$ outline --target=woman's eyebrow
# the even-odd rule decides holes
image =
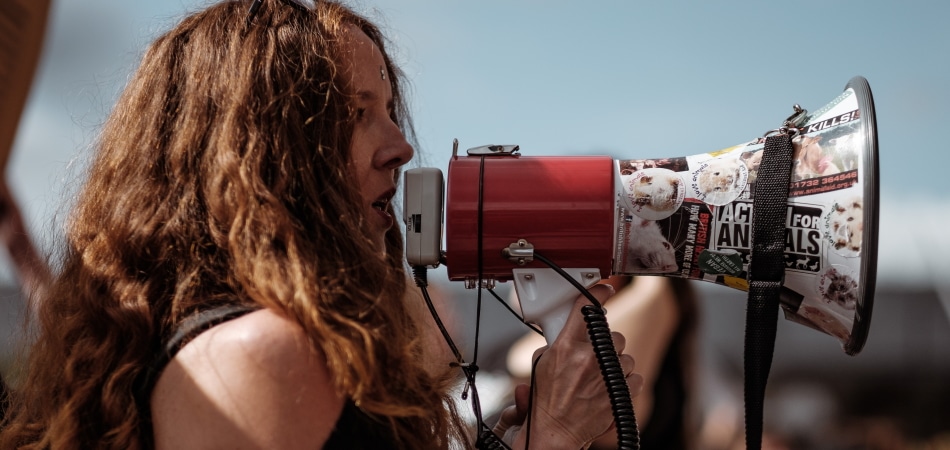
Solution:
[[[357,100],[363,102],[371,102],[379,100],[379,96],[376,92],[367,90],[361,90],[356,93]],[[386,107],[391,110],[395,108],[395,102],[393,98],[390,98],[386,103]]]
[[[357,98],[362,101],[373,101],[378,100],[379,96],[375,92],[367,90],[357,91]]]

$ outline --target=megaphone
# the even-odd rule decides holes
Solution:
[[[765,139],[760,137],[726,149],[688,156],[647,159],[613,159],[607,156],[522,156],[518,146],[495,145],[472,148],[461,156],[455,143],[444,190],[441,170],[430,168],[412,169],[406,173],[404,216],[407,228],[406,256],[412,266],[445,264],[450,281],[464,281],[468,288],[492,286],[497,282],[513,281],[525,322],[539,323],[550,343],[562,327],[577,291],[538,256],[553,262],[585,288],[611,275],[653,275],[701,280],[747,291],[756,182]],[[781,303],[786,318],[837,338],[848,355],[860,352],[868,334],[875,286],[878,221],[878,171],[875,114],[870,88],[863,77],[854,77],[839,96],[812,114],[798,107],[785,123],[796,123],[793,162],[785,218],[784,276]]]

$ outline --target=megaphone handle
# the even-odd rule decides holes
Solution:
[[[546,259],[535,254],[541,260],[552,265],[550,269],[513,269],[514,283],[525,322],[533,322],[541,325],[547,343],[551,345],[565,325],[579,291],[577,287],[564,277],[569,276],[583,288],[589,288],[601,280],[597,269],[558,269]],[[611,403],[618,435],[618,449],[628,450],[639,449],[639,435],[628,385],[619,361],[619,356],[614,346],[603,308],[595,305],[585,305],[582,310],[595,355],[602,373]]]
[[[560,307],[555,309],[550,312],[546,318],[539,321],[539,325],[544,333],[545,342],[549,345],[553,345],[554,341],[564,327],[568,316],[571,310],[569,303],[565,303]]]
[[[553,269],[537,268],[513,269],[513,278],[515,290],[522,314],[522,319],[527,323],[535,323],[540,325],[548,345],[552,345],[557,336],[565,325],[575,300],[580,293],[576,287]],[[584,288],[589,288],[601,280],[599,270],[591,268],[573,268],[571,269],[562,269]]]

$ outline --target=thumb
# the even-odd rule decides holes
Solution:
[[[530,391],[528,384],[520,384],[515,387],[514,396],[515,404],[504,409],[501,413],[498,422],[493,429],[494,433],[500,436],[504,436],[509,429],[520,427],[524,422],[527,416]]]
[[[579,295],[576,299],[564,327],[561,331],[556,340],[565,339],[573,341],[588,342],[589,340],[586,329],[586,323],[583,317],[581,310],[584,306],[593,304],[585,295]],[[607,299],[615,293],[613,287],[607,284],[598,284],[588,290],[603,306]]]
[[[528,409],[530,393],[530,388],[528,384],[520,384],[516,386],[514,394],[515,404],[518,416],[518,424],[523,423],[528,413]]]

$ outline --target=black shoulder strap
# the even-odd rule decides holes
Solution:
[[[779,298],[784,282],[784,258],[787,202],[794,149],[791,135],[783,133],[766,137],[763,156],[754,193],[754,207],[752,217],[752,253],[748,276],[749,288],[747,308],[744,356],[744,387],[746,434],[746,449],[751,450],[760,450],[762,442],[765,389],[771,366],[776,336]]]
[[[242,316],[258,309],[260,306],[240,305],[223,305],[196,313],[181,322],[176,331],[164,344],[162,348],[139,378],[135,391],[136,401],[142,421],[143,430],[151,431],[151,425],[149,399],[156,383],[163,370],[180,350],[195,337],[217,325]],[[145,435],[144,440],[151,441],[151,435]]]
[[[182,321],[177,330],[165,344],[164,349],[153,363],[153,367],[157,368],[159,372],[186,344],[205,331],[217,325],[242,316],[260,308],[256,306],[240,305],[223,305],[207,310],[201,311]]]

